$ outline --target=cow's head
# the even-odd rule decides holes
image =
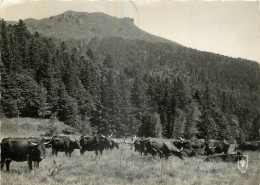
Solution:
[[[190,140],[184,139],[180,137],[180,140],[174,141],[173,144],[177,146],[179,148],[183,147],[185,149],[191,149],[192,148],[191,145]]]
[[[81,144],[80,146],[80,141],[78,140],[74,140],[76,141],[71,141],[71,143],[74,149],[82,149]]]
[[[84,135],[83,134],[80,138],[80,144],[83,145],[86,143],[86,139]]]
[[[100,142],[107,142],[108,138],[107,140],[107,137],[102,134],[100,134]]]
[[[102,134],[98,134],[95,136],[96,144],[100,145],[100,144],[104,146],[104,145],[108,144],[108,142],[106,136],[105,136]]]
[[[113,144],[118,150],[119,148],[119,143],[117,143],[117,142],[113,140]]]
[[[106,138],[106,142],[108,145],[109,146],[110,146],[114,145],[114,141],[110,138]]]
[[[52,145],[52,138],[48,139],[44,138],[44,144],[45,148],[50,148]]]
[[[44,142],[38,141],[40,142],[35,143],[37,142],[31,142],[33,141],[29,140],[29,150],[30,148],[29,154],[32,160],[37,161],[42,161],[40,160],[44,159],[45,155],[45,147]]]
[[[110,138],[112,138],[113,133],[112,131],[111,135],[107,136]]]

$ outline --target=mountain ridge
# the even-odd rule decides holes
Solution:
[[[134,24],[134,19],[129,17],[120,18],[106,14],[102,12],[80,12],[69,10],[59,14],[55,15],[41,19],[29,18],[23,20],[26,25],[28,30],[32,33],[37,32],[58,41],[58,43],[61,41],[73,41],[73,46],[79,47],[79,45],[88,46],[89,42],[92,46],[93,39],[98,44],[100,41],[109,37],[120,37],[126,40],[141,40],[153,42],[159,42],[171,44],[182,47],[189,48],[188,46],[182,45],[174,41],[158,36],[149,33],[141,29]],[[239,57],[229,56],[222,54],[210,51],[206,51],[193,48],[199,51],[208,52],[225,56],[233,58],[241,58]],[[12,25],[17,23],[17,21],[8,21],[6,22]],[[247,60],[256,62],[260,64],[258,61],[250,59],[242,58]],[[98,26],[88,26],[92,23]],[[101,21],[101,24],[97,24],[97,23]],[[74,25],[75,29],[71,29]],[[80,45],[74,43],[80,43]],[[97,20],[93,19],[97,18]]]
[[[92,39],[96,37],[101,40],[107,37],[121,37],[125,39],[136,40],[143,40],[153,42],[160,42],[169,43],[182,46],[181,45],[173,41],[157,36],[151,34],[141,29],[134,24],[134,19],[128,17],[120,18],[108,15],[104,13],[100,12],[95,12],[91,13],[85,12],[78,12],[69,10],[61,14],[49,17],[49,18],[38,19],[30,18],[23,20],[26,24],[29,31],[33,33],[37,31],[39,33],[49,37],[58,39],[62,41],[73,40],[83,40],[88,43]]]

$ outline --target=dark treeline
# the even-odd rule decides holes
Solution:
[[[121,38],[107,38],[100,41],[96,38],[89,42],[87,47],[72,47],[70,42],[62,42],[58,44],[51,39],[36,33],[29,33],[24,22],[20,20],[16,25],[7,25],[3,19],[1,25],[1,114],[7,117],[14,117],[18,116],[47,118],[55,116],[66,124],[75,127],[83,133],[100,132],[106,134],[113,132],[116,137],[131,135],[174,138],[182,136],[188,138],[196,137],[203,138],[252,140],[258,138],[260,126],[260,72],[258,63],[242,59],[236,59],[206,52],[203,52],[172,44],[162,43],[153,43],[137,40],[125,40]]]

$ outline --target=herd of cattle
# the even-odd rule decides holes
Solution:
[[[198,139],[192,141],[180,138],[181,139],[168,139],[146,138],[140,138],[134,137],[133,140],[135,151],[140,152],[141,155],[146,155],[150,154],[154,156],[157,155],[168,158],[169,156],[173,154],[177,156],[182,159],[185,157],[192,157],[200,155],[204,155],[207,156],[206,161],[208,161],[216,159],[220,159],[226,161],[231,161],[235,162],[244,158],[242,152],[247,150],[256,151],[260,151],[260,141],[244,142],[238,145],[229,143],[225,140],[219,141],[221,140],[212,140]]]
[[[39,168],[39,163],[45,156],[45,148],[52,148],[52,154],[57,156],[58,152],[65,152],[65,155],[71,157],[71,153],[76,149],[80,149],[80,153],[83,155],[86,151],[95,151],[96,155],[100,154],[101,156],[104,150],[110,150],[114,148],[119,149],[119,142],[112,138],[112,135],[108,136],[105,136],[101,134],[97,134],[93,136],[81,136],[79,140],[73,140],[66,136],[54,136],[48,139],[35,137],[23,138],[4,138],[1,143],[1,171],[6,164],[6,170],[9,171],[9,166],[12,160],[17,162],[26,161],[28,162],[28,166],[30,171],[32,170],[32,162],[34,162],[35,166]],[[242,152],[246,150],[260,151],[260,141],[246,142],[239,145],[231,144],[224,140],[223,141],[215,140],[208,140],[200,139],[192,141],[180,138],[181,139],[170,139],[148,138],[139,138],[135,136],[128,142],[124,140],[125,144],[130,146],[130,148],[134,148],[136,152],[140,152],[141,155],[147,155],[158,156],[167,158],[171,155],[175,155],[182,159],[185,157],[191,157],[201,155],[206,155],[208,160],[211,156],[219,157],[225,160],[230,160],[234,161],[241,160],[243,156]]]
[[[1,143],[1,171],[5,164],[8,172],[11,161],[15,161],[19,162],[26,161],[28,162],[28,166],[30,171],[32,170],[32,162],[34,162],[35,166],[39,168],[39,163],[45,156],[46,148],[52,148],[52,154],[57,156],[58,152],[65,152],[65,155],[71,157],[71,153],[76,149],[80,149],[80,153],[83,155],[85,151],[95,151],[96,155],[98,155],[98,151],[102,155],[103,150],[110,150],[116,147],[118,150],[119,144],[110,136],[105,136],[101,134],[97,134],[94,136],[81,136],[79,140],[73,140],[68,136],[54,136],[51,138],[46,139],[46,138],[31,137],[27,138],[4,138]]]

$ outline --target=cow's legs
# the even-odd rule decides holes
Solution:
[[[166,159],[170,158],[169,157],[169,155],[168,151],[165,155]]]
[[[28,162],[29,171],[33,170],[32,169],[32,160],[28,160],[27,162]]]
[[[71,157],[71,152],[69,152],[69,157]]]
[[[6,170],[9,171],[9,167],[11,162],[11,160],[6,160]]]
[[[57,158],[58,150],[55,150],[55,154]]]
[[[1,157],[1,170],[2,170],[5,164],[6,159]]]
[[[56,154],[55,153],[55,151],[52,147],[52,155]]]
[[[97,160],[100,159],[100,156],[98,152],[100,150],[95,150],[96,162],[97,164]]]
[[[39,162],[37,160],[35,163],[34,161],[34,166],[35,168],[39,168]]]

